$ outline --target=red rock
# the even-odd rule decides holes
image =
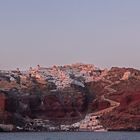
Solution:
[[[5,110],[5,104],[6,98],[4,94],[0,93],[0,112],[4,112]]]

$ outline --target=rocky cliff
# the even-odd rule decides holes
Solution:
[[[94,130],[99,128],[103,128],[106,130],[139,130],[140,126],[138,122],[140,121],[140,71],[135,69],[129,68],[120,68],[114,67],[109,70],[106,69],[102,70],[98,68],[93,65],[79,64],[72,64],[74,65],[58,66],[54,66],[50,68],[46,68],[38,66],[37,68],[31,68],[27,71],[21,71],[17,70],[13,71],[0,71],[0,128],[5,131],[8,129],[9,131],[13,130],[18,131],[34,131],[73,130],[81,128],[81,129]]]

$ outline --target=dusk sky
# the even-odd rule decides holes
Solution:
[[[97,66],[101,68],[115,66],[140,68],[140,0],[0,0],[0,69],[15,69],[18,67],[21,69],[27,69],[31,66],[33,67],[39,64],[42,66],[61,65],[75,63],[79,62],[95,64]]]

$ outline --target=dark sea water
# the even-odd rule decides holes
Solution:
[[[41,133],[35,132],[37,133],[0,133],[0,140],[140,140],[140,133],[138,132],[56,132],[44,133],[46,132]]]

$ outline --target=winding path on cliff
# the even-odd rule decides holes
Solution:
[[[103,114],[107,113],[111,111],[115,108],[117,108],[120,104],[120,103],[110,99],[109,99],[105,97],[107,96],[103,95],[101,97],[102,100],[107,101],[110,103],[110,107],[107,108],[96,112],[94,113],[92,113],[92,115],[97,116],[99,116]],[[115,83],[111,83],[111,84],[104,87],[104,89],[108,90],[107,94],[106,95],[109,95],[116,92],[117,91],[110,86],[114,86],[112,85],[117,84],[121,81],[116,81]]]
[[[103,126],[100,121],[97,117],[99,117],[106,113],[111,112],[112,110],[120,105],[120,103],[113,100],[107,98],[106,95],[108,95],[112,93],[115,93],[116,91],[116,90],[112,88],[112,85],[119,83],[121,81],[119,81],[112,83],[111,81],[107,80],[105,81],[109,83],[108,85],[103,88],[108,91],[107,92],[106,94],[101,96],[101,100],[108,101],[110,103],[110,107],[101,110],[93,113],[88,114],[85,118],[86,119],[82,120],[80,127],[81,131],[83,128],[90,131],[106,131],[107,129],[103,127]]]

